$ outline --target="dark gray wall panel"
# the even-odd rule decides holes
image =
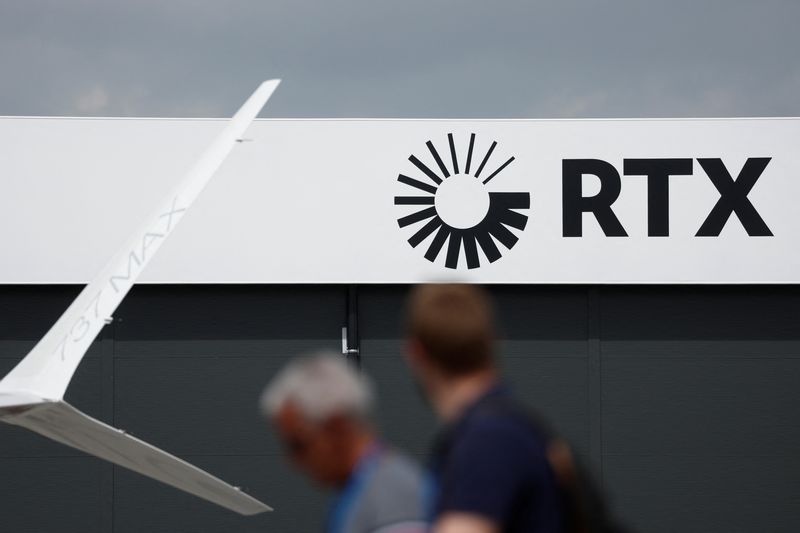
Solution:
[[[39,339],[25,340],[5,340],[0,338],[0,359],[9,359],[15,364],[30,352],[35,346]],[[98,358],[101,354],[100,344],[95,341],[90,347],[84,359]],[[46,330],[42,332],[42,337],[46,331]],[[54,325],[51,322],[50,326]],[[1,362],[0,364],[6,364]]]
[[[401,346],[400,342],[381,340],[369,341],[363,340],[362,345],[362,367],[374,382],[376,387],[378,404],[376,418],[380,430],[387,441],[409,453],[423,456],[428,453],[437,425],[435,418],[422,398],[407,369],[400,351]]]
[[[648,358],[673,359],[700,358],[709,360],[738,358],[749,359],[784,358],[800,358],[800,349],[798,349],[798,339],[776,340],[763,339],[759,340],[669,340],[656,339],[652,340],[602,340],[602,350],[606,357]]]
[[[264,385],[286,362],[288,355],[280,357],[170,357],[166,355],[159,358],[121,358],[116,360],[115,424],[144,439],[177,454],[222,454],[226,455],[280,453],[271,431],[259,413],[257,403]]]
[[[486,287],[494,300],[500,339],[507,340],[523,339],[532,341],[553,340],[586,340],[588,330],[587,319],[588,309],[586,289],[578,286],[558,287],[536,286],[507,286],[498,285]],[[404,286],[367,285],[359,287],[359,328],[363,339],[402,339],[404,334],[404,311],[409,288]]]
[[[601,289],[600,315],[602,340],[633,340],[637,339],[666,340],[795,340],[800,339],[798,324],[800,317],[800,286],[632,286],[606,287]]]
[[[606,488],[615,496],[621,514],[644,531],[794,531],[800,503],[793,495],[800,493],[800,463],[796,458],[800,443],[800,424],[795,414],[800,401],[800,290],[796,287],[607,287],[600,290],[602,381],[603,474]]]
[[[604,389],[603,404],[604,453],[620,455],[735,455],[757,457],[796,454],[800,448],[800,419],[790,407],[800,405],[800,358],[771,359],[638,359],[609,357],[604,361],[603,372]],[[800,469],[795,475],[800,481]]]
[[[588,335],[588,296],[586,286],[524,286],[494,285],[486,287],[493,299],[497,313],[499,338],[507,340],[524,339],[533,341],[550,340],[585,340]]]
[[[586,455],[590,453],[587,361],[583,358],[541,357],[536,356],[524,357],[515,356],[503,358],[504,372],[509,383],[520,396],[533,410],[537,412],[573,445],[577,453]]]
[[[6,285],[0,287],[0,310],[2,310],[2,320],[0,320],[0,337],[3,341],[10,340],[24,340],[36,342],[44,335],[53,323],[59,318],[81,291],[82,287],[73,285],[56,285],[44,287],[33,285],[12,286]]]
[[[705,456],[626,455],[604,457],[606,485],[610,490],[614,505],[638,531],[652,533],[670,533],[678,531],[705,532],[751,533],[755,532],[788,533],[797,531],[797,520],[800,515],[800,482],[797,473],[800,468],[800,459],[797,454],[782,457],[756,456],[745,457],[709,454]]]
[[[28,533],[103,532],[102,517],[104,498],[103,492],[104,464],[98,459],[84,456],[76,457],[61,457],[0,458],[0,529],[5,532]]]
[[[800,508],[800,426],[796,416],[800,395],[800,287],[491,286],[500,323],[498,349],[505,375],[527,400],[572,440],[581,457],[596,466],[621,515],[644,531],[795,531]],[[259,416],[255,403],[264,384],[289,357],[309,349],[340,348],[340,329],[345,323],[346,288],[342,286],[136,286],[116,314],[117,319],[80,367],[66,398],[93,416],[114,423],[245,488],[277,508],[274,514],[245,518],[14,427],[0,425],[0,531],[273,531],[277,532],[318,531],[325,517],[326,498],[287,465],[273,432]],[[376,382],[379,395],[378,422],[388,439],[424,461],[437,423],[417,393],[403,360],[403,307],[408,288],[396,286],[359,286],[361,361]],[[11,369],[66,308],[80,287],[0,287],[0,373]]]
[[[229,339],[185,340],[127,340],[114,342],[116,358],[140,358],[183,357],[196,358],[209,357],[218,358],[231,356],[236,357],[273,357],[285,361],[294,356],[311,351],[326,350],[340,351],[341,347],[340,325],[333,329],[333,336],[329,330],[326,338],[269,339]]]
[[[323,339],[338,338],[343,324],[345,288],[336,286],[274,286],[242,285],[170,286],[143,285],[134,287],[130,295],[121,305],[116,314],[120,321],[116,326],[116,339],[120,341],[135,340],[189,340],[306,339]]]
[[[548,358],[568,358],[585,360],[588,355],[587,339],[577,340],[542,340],[534,338],[517,338],[513,339],[499,338],[496,344],[496,350],[501,367],[504,360],[512,358],[527,358],[531,357]]]

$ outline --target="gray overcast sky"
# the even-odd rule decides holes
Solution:
[[[800,0],[478,1],[428,0],[365,1],[343,0],[175,1],[157,0],[0,0],[0,115],[228,116],[263,78],[278,77],[285,79],[263,116],[298,117],[429,117],[800,116]]]

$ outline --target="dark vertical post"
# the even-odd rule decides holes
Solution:
[[[351,284],[347,286],[346,307],[346,356],[349,361],[353,363],[356,367],[360,367],[361,362],[360,355],[360,343],[358,327],[358,288],[356,284]]]

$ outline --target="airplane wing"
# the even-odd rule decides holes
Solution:
[[[259,86],[177,186],[144,221],[92,282],[88,284],[65,312],[25,358],[0,382],[0,390],[24,390],[54,401],[61,400],[76,369],[89,347],[140,274],[233,148],[274,91],[280,80],[269,80]]]
[[[234,116],[197,162],[170,193],[131,236],[95,279],[86,286],[76,299],[26,357],[0,381],[0,420],[22,426],[60,442],[148,476],[243,514],[253,514],[272,509],[248,495],[195,467],[144,442],[83,414],[63,401],[64,394],[78,365],[97,336],[147,264],[169,235],[239,140],[279,84],[280,80],[270,80],[261,84]]]
[[[124,467],[244,515],[252,515],[273,510],[258,500],[206,472],[123,431],[105,424],[81,412],[65,402],[45,402],[25,410],[21,413],[3,417],[4,422],[24,427],[51,439]]]

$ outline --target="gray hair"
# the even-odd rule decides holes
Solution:
[[[286,365],[269,383],[262,394],[260,401],[260,410],[265,417],[272,418],[289,402],[303,414],[309,421],[320,422],[334,415],[343,415],[365,421],[369,420],[374,400],[372,386],[368,379],[350,366],[342,356],[331,352],[320,352],[294,360]]]

